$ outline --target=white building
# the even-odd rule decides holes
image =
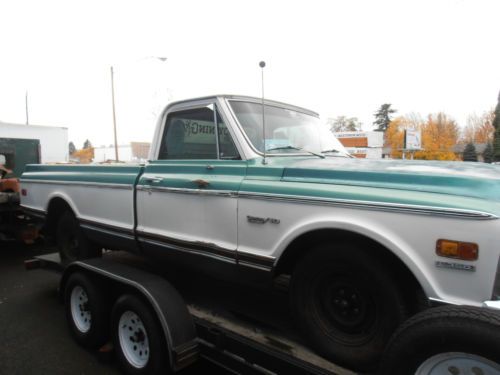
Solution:
[[[150,147],[150,143],[146,142],[132,142],[127,145],[118,145],[118,156],[120,161],[127,162],[144,162],[147,160]],[[113,145],[106,147],[107,146],[95,147],[94,150],[94,157],[93,162],[100,162],[115,161],[115,149]]]
[[[383,153],[384,133],[377,131],[350,131],[348,132],[335,132],[333,133],[345,147],[349,153],[356,157],[373,159],[382,158]]]

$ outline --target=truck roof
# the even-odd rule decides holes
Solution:
[[[202,100],[214,98],[234,100],[239,100],[255,102],[261,103],[262,98],[250,96],[241,95],[225,94],[216,94],[214,95],[210,95],[198,97],[184,99],[176,101],[169,103],[167,107],[177,104],[198,100]],[[272,105],[281,107],[285,107],[296,111],[306,113],[314,116],[319,117],[318,113],[306,108],[282,102],[268,99],[264,99],[264,103],[268,105]]]

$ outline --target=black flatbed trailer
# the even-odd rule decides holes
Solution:
[[[351,375],[355,373],[320,357],[305,346],[295,334],[288,312],[285,292],[287,280],[283,280],[269,293],[247,287],[231,285],[199,275],[193,275],[184,270],[173,269],[167,270],[144,259],[124,252],[105,252],[102,259],[98,258],[75,262],[68,267],[63,266],[57,253],[41,255],[25,262],[26,269],[44,269],[62,274],[60,290],[62,295],[64,278],[68,279],[68,273],[84,269],[100,272],[108,277],[125,278],[146,286],[154,296],[155,282],[162,283],[157,277],[166,280],[176,288],[184,300],[195,330],[195,345],[178,345],[183,348],[174,353],[183,362],[191,362],[194,356],[201,357],[232,372],[242,374],[292,374]],[[177,368],[185,367],[182,363]]]

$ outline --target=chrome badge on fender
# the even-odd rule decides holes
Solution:
[[[436,261],[435,263],[436,267],[441,268],[453,269],[458,270],[465,271],[474,272],[476,271],[476,267],[472,265],[465,264],[455,263],[440,261]]]
[[[264,224],[268,222],[274,224],[279,224],[280,222],[280,220],[279,219],[271,218],[264,218],[247,215],[247,218],[248,222],[253,223],[260,224]]]

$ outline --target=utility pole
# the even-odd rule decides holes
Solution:
[[[118,150],[117,137],[116,116],[115,111],[115,107],[114,86],[114,75],[113,66],[110,67],[111,77],[111,85],[112,103],[113,123],[114,132],[114,136],[115,156],[115,161],[118,162],[119,160]]]
[[[118,150],[117,135],[116,117],[115,102],[114,78],[114,70],[112,65],[110,66],[111,80],[111,87],[112,101],[113,123],[114,134],[115,156],[115,161],[118,162],[119,160]],[[150,56],[143,59],[142,60],[151,58],[156,59],[162,62],[164,62],[168,59],[165,57]]]

